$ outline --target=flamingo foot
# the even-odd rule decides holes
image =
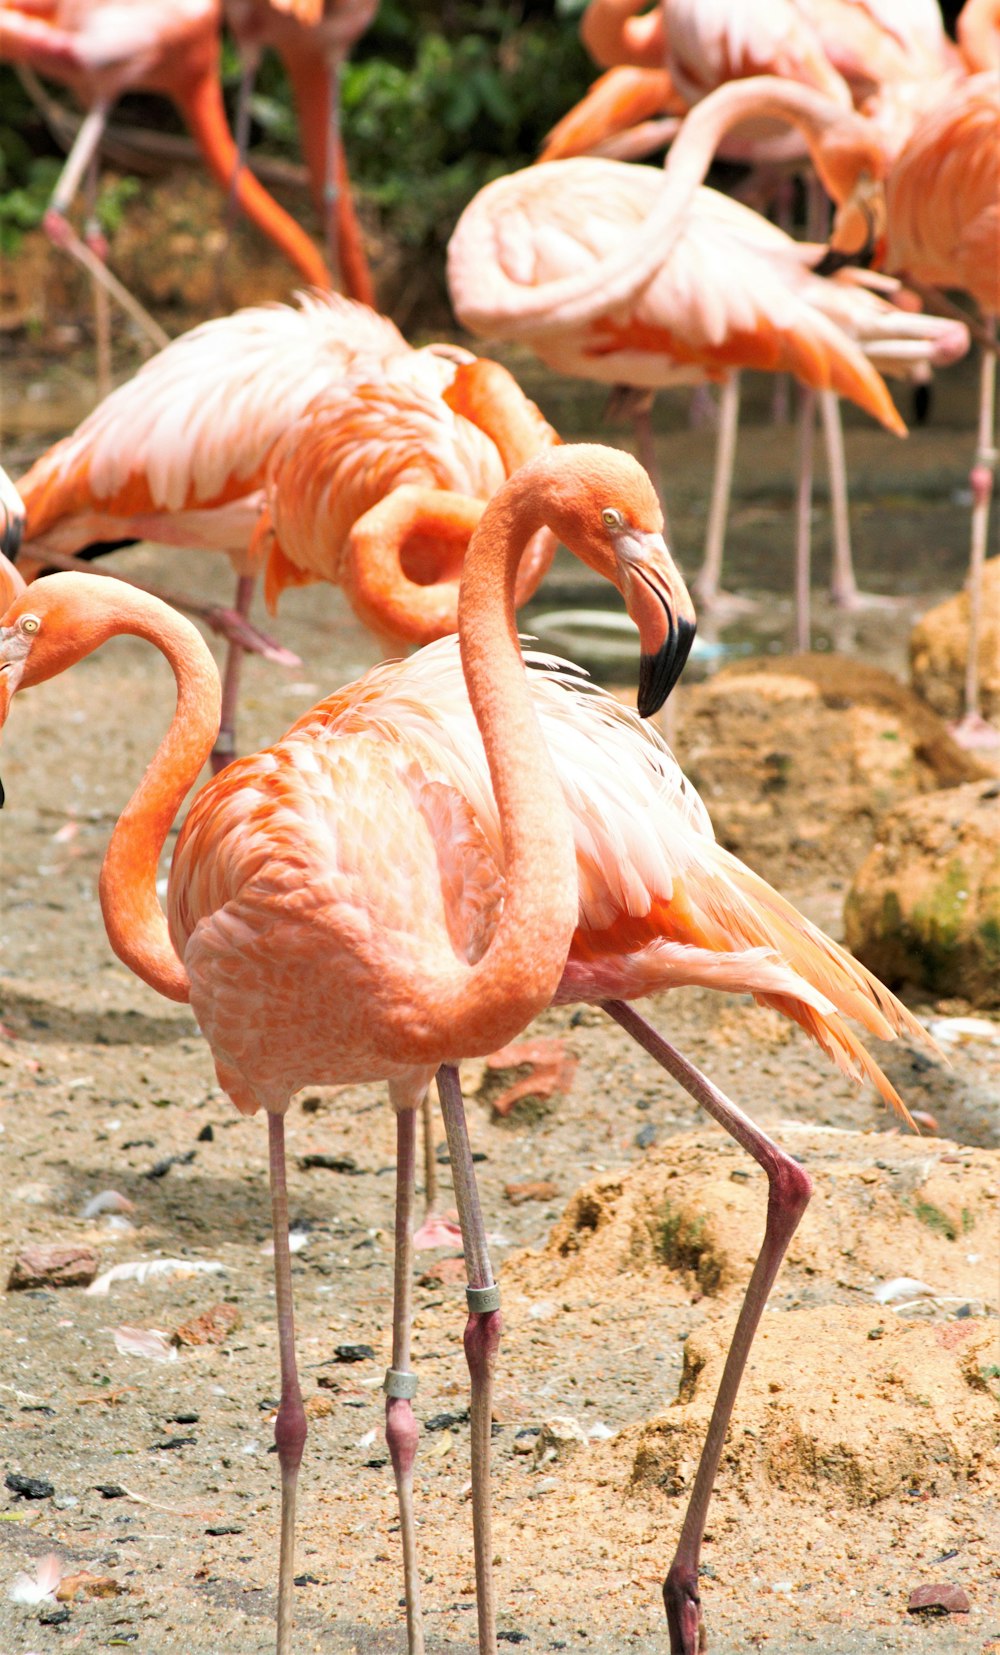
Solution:
[[[856,586],[842,587],[831,585],[829,596],[831,604],[847,614],[864,610],[889,611],[900,608],[901,600],[890,596],[861,591]]]
[[[696,575],[691,584],[691,592],[700,609],[710,612],[718,618],[734,617],[755,612],[761,607],[759,601],[738,595],[722,588],[703,581]]]
[[[412,1242],[415,1251],[430,1250],[441,1247],[461,1247],[462,1238],[460,1225],[447,1216],[428,1212],[422,1224],[413,1235]]]
[[[527,1097],[542,1099],[570,1091],[577,1060],[566,1051],[564,1041],[554,1037],[540,1037],[535,1039],[508,1044],[487,1058],[487,1069],[495,1073],[527,1065],[529,1072],[516,1080],[491,1101],[494,1115],[506,1117],[518,1102]]]
[[[957,723],[948,726],[951,737],[962,749],[993,752],[1000,749],[1000,730],[976,712],[970,711]]]
[[[697,1582],[697,1572],[688,1566],[674,1562],[661,1589],[667,1617],[671,1655],[702,1655],[707,1649],[707,1638]]]

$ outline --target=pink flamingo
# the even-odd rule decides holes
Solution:
[[[176,850],[168,899],[173,953],[152,887],[159,849],[178,803],[212,740],[210,690],[198,688],[199,647],[181,619],[127,593],[124,605],[87,577],[57,577],[14,601],[0,628],[0,723],[16,689],[64,668],[118,629],[137,630],[171,655],[181,691],[176,721],[111,843],[101,885],[111,944],[140,975],[173,997],[189,997],[215,1052],[220,1079],[240,1109],[268,1108],[279,1274],[288,1272],[281,1123],[292,1087],[322,1077],[388,1074],[398,1114],[397,1270],[386,1426],[401,1498],[411,1650],[421,1649],[411,1506],[416,1427],[410,1410],[408,1248],[413,1166],[413,1107],[435,1061],[495,1044],[514,1012],[510,998],[487,1010],[515,957],[514,922],[527,949],[515,958],[522,1016],[549,999],[598,999],[766,1168],[770,1190],[765,1238],[742,1313],[664,1595],[675,1653],[692,1655],[699,1646],[698,1550],[720,1451],[754,1328],[809,1193],[809,1177],[621,999],[692,983],[751,993],[800,1023],[845,1071],[870,1078],[890,1104],[903,1106],[841,1015],[884,1037],[921,1028],[876,980],[715,842],[706,812],[660,738],[631,713],[554,662],[531,665],[525,706],[514,635],[512,599],[517,550],[544,517],[585,560],[621,588],[641,633],[640,710],[651,712],[669,690],[690,643],[690,606],[657,531],[659,511],[648,482],[628,458],[585,446],[543,454],[506,483],[488,507],[465,560],[459,647],[448,638],[404,662],[383,666],[306,714],[274,749],[238,763],[199,794]],[[466,1346],[473,1386],[474,1520],[481,1652],[495,1652],[488,1495],[491,1380],[500,1336],[499,1305],[476,1195],[456,1071],[445,1061],[438,1076],[472,1285]],[[278,1287],[283,1386],[278,1425],[283,1487],[282,1580],[290,1574],[295,1472],[305,1430],[294,1371],[289,1283]],[[521,891],[533,873],[546,887],[547,916]],[[539,780],[547,749],[556,763],[557,786]],[[336,928],[343,901],[351,920],[345,937]],[[371,923],[355,923],[360,892]]]
[[[953,310],[938,289],[958,289],[969,294],[981,309],[983,325],[979,332],[982,348],[977,448],[970,476],[973,498],[969,576],[970,616],[964,716],[955,733],[968,745],[994,744],[998,735],[981,717],[979,692],[982,568],[986,551],[996,455],[996,317],[1000,309],[1000,74],[988,71],[952,84],[944,81],[941,95],[921,111],[911,111],[909,134],[894,153],[878,129],[852,153],[855,189],[842,205],[833,245],[847,249],[856,245],[859,218],[874,239],[879,266],[901,277],[941,309]]]
[[[467,804],[419,742],[365,719],[365,684],[314,708],[276,747],[234,764],[199,794],[175,851],[168,898],[169,928],[155,892],[157,861],[176,812],[212,747],[220,709],[218,675],[199,635],[184,618],[118,582],[57,574],[16,596],[0,628],[0,723],[17,688],[49,678],[121,631],[144,635],[168,656],[178,681],[178,704],[170,729],[111,839],[101,875],[102,903],[111,946],[142,979],[173,1000],[189,1001],[211,1046],[220,1082],[241,1112],[268,1111],[282,1387],[276,1433],[283,1480],[278,1655],[290,1655],[295,1488],[306,1428],[294,1361],[283,1147],[284,1112],[303,1083],[386,1078],[397,1114],[399,1135],[398,1257],[407,1263],[399,1278],[386,1428],[400,1481],[411,1649],[419,1649],[419,1609],[412,1537],[412,1458],[415,1445],[407,1318],[414,1111],[437,1067],[464,1053],[488,1052],[516,1034],[556,993],[578,914],[572,825],[533,713],[517,644],[513,603],[517,563],[529,538],[546,523],[596,570],[619,586],[641,632],[647,707],[660,706],[686,654],[672,608],[676,574],[659,534],[656,497],[634,460],[596,448],[555,449],[527,465],[495,495],[469,545],[459,620],[465,676],[500,806],[504,900]],[[497,1334],[498,1315],[483,1302],[471,1318],[469,1360]],[[483,1231],[459,1194],[471,1262]],[[479,1410],[474,1431],[489,1438],[489,1412]],[[481,1529],[483,1463],[476,1474]],[[492,1285],[472,1275],[474,1293]]]
[[[47,235],[87,268],[95,282],[126,309],[158,347],[168,342],[162,330],[104,265],[104,245],[95,229],[81,241],[66,217],[85,174],[95,183],[98,152],[111,107],[124,91],[143,90],[164,94],[178,107],[213,175],[224,188],[233,190],[238,205],[311,283],[328,288],[329,276],[321,256],[301,228],[238,162],[236,146],[227,126],[218,75],[220,0],[60,0],[38,5],[0,4],[0,59],[25,67],[70,87],[88,111],[52,196],[44,221]],[[98,309],[102,385],[109,383],[106,313]]]
[[[413,350],[388,318],[336,295],[314,295],[289,306],[254,307],[203,324],[177,339],[102,402],[71,435],[53,446],[18,482],[27,512],[25,552],[39,568],[87,548],[142,538],[227,553],[238,575],[234,614],[246,620],[251,605],[258,563],[266,553],[269,599],[287,584],[322,579],[343,583],[361,618],[393,649],[455,629],[460,554],[487,497],[518,464],[558,438],[504,369],[447,346]],[[237,641],[231,645],[225,671],[222,728],[214,762],[218,768],[235,752],[235,720],[242,652]],[[550,535],[539,536],[517,592],[523,602],[541,578],[555,548]],[[258,527],[272,461],[269,516]],[[391,495],[408,510],[372,510]]]
[[[697,586],[711,600],[718,589],[738,404],[734,370],[743,366],[792,371],[810,390],[847,395],[900,435],[905,429],[872,362],[889,369],[953,360],[968,347],[963,326],[903,313],[857,283],[865,277],[831,282],[811,272],[820,250],[802,246],[752,212],[698,186],[719,139],[749,114],[780,115],[803,128],[821,170],[842,196],[849,186],[839,173],[845,123],[865,124],[806,87],[760,78],[732,83],[703,100],[687,117],[662,173],[614,162],[584,159],[539,165],[486,185],[463,213],[449,246],[448,277],[455,313],[475,334],[524,340],[548,365],[595,380],[649,388],[706,377],[728,379],[705,561]],[[801,467],[796,564],[796,624],[799,647],[808,647],[809,515],[813,405],[807,395],[800,418]],[[834,591],[847,605],[857,598],[846,535],[835,540]],[[830,394],[823,402],[830,442],[836,435]]]
[[[249,130],[249,101],[261,54],[268,47],[278,52],[291,82],[313,198],[324,225],[328,255],[335,278],[341,280],[348,296],[371,305],[375,302],[373,285],[351,191],[340,132],[340,81],[346,56],[377,13],[378,0],[223,0],[226,18],[239,43],[244,69],[237,122],[237,140],[244,157]]]

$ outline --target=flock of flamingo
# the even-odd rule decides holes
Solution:
[[[545,1006],[579,1000],[601,1004],[766,1170],[766,1234],[744,1301],[664,1593],[672,1655],[705,1648],[698,1570],[701,1539],[728,1423],[761,1312],[811,1189],[808,1175],[640,1015],[631,1002],[684,984],[748,994],[797,1022],[848,1075],[868,1080],[905,1119],[906,1107],[846,1020],[881,1038],[928,1036],[886,987],[715,840],[707,811],[650,722],[681,674],[695,631],[694,605],[666,545],[659,492],[636,459],[602,445],[565,445],[503,367],[450,343],[414,349],[377,310],[339,142],[339,70],[376,0],[224,0],[246,66],[235,140],[226,126],[218,80],[219,0],[24,0],[0,6],[0,58],[17,64],[40,99],[35,73],[71,87],[86,111],[46,217],[46,230],[94,275],[106,374],[106,296],[145,314],[110,272],[93,226],[80,238],[67,216],[79,184],[92,188],[108,109],[127,87],[163,92],[177,103],[219,183],[284,251],[313,289],[293,304],[246,309],[199,326],[163,347],[13,485],[1,473],[8,559],[0,559],[0,725],[16,692],[58,675],[120,633],[141,636],[167,656],[178,686],[172,723],[110,838],[99,888],[111,948],[145,983],[192,1008],[235,1108],[268,1114],[281,1388],[275,1431],[282,1480],[276,1651],[291,1655],[296,1483],[307,1430],[295,1361],[283,1121],[302,1086],[387,1080],[398,1131],[394,1303],[385,1428],[398,1491],[409,1655],[424,1650],[413,1489],[418,1434],[410,1346],[417,1115],[437,1079],[468,1271],[473,1517],[480,1655],[496,1654],[489,1477],[491,1391],[502,1326],[456,1065],[511,1041]],[[709,379],[725,385],[715,497],[698,595],[717,602],[741,369],[792,373],[800,386],[799,631],[808,626],[808,487],[816,397],[841,488],[838,398],[846,395],[892,431],[904,430],[881,374],[925,375],[980,342],[983,360],[970,591],[981,576],[992,478],[995,316],[1000,307],[1000,5],[968,0],[953,47],[933,0],[667,0],[643,12],[634,0],[591,0],[582,35],[605,74],[553,134],[542,162],[485,187],[463,212],[449,247],[448,280],[457,317],[475,335],[524,341],[552,369],[629,388],[647,458],[649,401],[660,387]],[[235,720],[243,649],[272,647],[247,619],[258,574],[272,608],[285,585],[333,581],[386,649],[422,646],[321,701],[268,749],[237,758]],[[521,654],[515,610],[542,580],[558,541],[620,592],[640,634],[638,712],[629,711],[566,664]],[[327,234],[327,258],[255,181],[245,161],[246,97],[262,49],[283,54],[297,102],[308,169]],[[155,593],[80,565],[117,545],[142,539],[227,553],[239,580],[233,609],[213,616],[230,641],[223,681],[197,627]],[[716,153],[750,161],[761,198],[773,193],[777,162],[807,174],[814,212],[809,242],[702,183]],[[156,891],[157,862],[180,806],[207,761],[213,766],[176,841],[164,913]],[[843,534],[833,570],[837,602],[860,602]],[[974,600],[966,730],[978,734]],[[669,139],[663,169],[623,161]],[[942,297],[941,287],[973,298],[980,321]]]

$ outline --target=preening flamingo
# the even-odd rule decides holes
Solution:
[[[965,692],[966,711],[956,734],[969,743],[991,742],[996,735],[981,717],[978,685],[982,567],[986,551],[996,457],[996,317],[1000,310],[1000,73],[986,71],[944,88],[943,95],[914,117],[909,135],[894,156],[875,139],[854,154],[855,190],[845,202],[833,243],[853,252],[859,214],[875,236],[878,264],[924,291],[933,303],[940,288],[963,290],[978,303],[983,320],[977,451],[970,476],[973,504],[969,577],[970,623]]]
[[[519,1032],[557,990],[577,919],[577,879],[572,824],[532,708],[516,638],[513,603],[517,564],[530,538],[547,524],[589,565],[622,590],[643,644],[641,696],[645,712],[661,706],[684,662],[692,628],[675,610],[674,587],[683,590],[660,535],[657,499],[641,469],[627,456],[588,446],[548,451],[521,469],[493,498],[471,540],[464,567],[459,622],[463,667],[501,818],[500,862],[488,853],[468,802],[451,784],[432,746],[365,717],[366,683],[320,704],[275,747],[236,763],[199,793],[175,850],[168,895],[169,929],[155,890],[157,862],[172,821],[214,742],[220,703],[215,665],[192,625],[142,592],[89,575],[55,575],[17,596],[0,628],[0,723],[17,688],[51,677],[123,630],[146,637],[168,656],[178,681],[178,704],[170,729],[111,839],[101,875],[102,906],[112,948],[142,979],[172,999],[189,1002],[211,1047],[220,1082],[242,1113],[268,1110],[282,1390],[275,1432],[283,1475],[278,1655],[290,1655],[295,1485],[306,1429],[294,1362],[283,1147],[283,1115],[302,1084],[386,1078],[399,1123],[398,1260],[400,1264],[386,1428],[401,1490],[411,1648],[420,1648],[418,1589],[412,1542],[413,1383],[408,1362],[409,1213],[412,1201],[413,1113],[437,1067],[466,1053],[487,1053]],[[500,1328],[487,1281],[473,1275],[469,1365],[488,1363]],[[482,1227],[463,1192],[459,1197],[470,1260],[486,1251]],[[488,1462],[474,1461],[478,1541]],[[477,1391],[474,1437],[488,1444],[490,1424]]]
[[[849,396],[894,431],[905,430],[874,364],[903,371],[915,363],[951,361],[968,347],[967,330],[933,317],[904,314],[852,279],[830,282],[811,271],[821,252],[794,242],[760,216],[698,185],[720,138],[750,112],[784,115],[804,128],[818,164],[844,194],[838,168],[844,123],[861,122],[809,89],[769,78],[731,83],[710,96],[688,115],[662,173],[622,163],[584,159],[539,165],[495,181],[480,191],[460,219],[449,248],[448,278],[456,315],[476,334],[523,340],[551,367],[600,381],[646,387],[710,378],[725,379],[742,366],[793,371],[806,387]],[[718,584],[735,432],[736,398],[731,390],[726,402],[701,589],[714,597]],[[797,632],[800,648],[808,643],[810,445],[813,409],[807,401],[800,421],[803,460],[796,567]],[[839,601],[850,602],[855,592],[850,564],[837,560],[833,578]]]
[[[321,256],[304,231],[237,160],[237,150],[226,121],[219,79],[220,0],[52,0],[43,6],[0,4],[0,60],[22,65],[70,87],[88,111],[46,211],[45,228],[50,237],[86,267],[94,278],[129,312],[158,347],[166,344],[166,335],[103,265],[103,248],[96,231],[88,231],[89,244],[78,237],[66,217],[83,177],[88,173],[93,183],[100,143],[111,107],[124,91],[142,90],[165,94],[179,109],[212,173],[225,190],[232,189],[239,206],[311,283],[328,288],[330,278]],[[106,330],[102,328],[103,377],[108,381]]]
[[[457,615],[457,567],[483,503],[511,470],[558,438],[504,368],[451,347],[411,348],[388,318],[336,295],[300,297],[298,305],[254,307],[205,323],[175,340],[100,404],[72,434],[45,453],[19,482],[27,511],[26,553],[39,568],[51,556],[141,538],[226,552],[238,575],[236,613],[245,618],[252,600],[256,565],[267,553],[267,589],[272,603],[284,585],[323,579],[343,583],[361,619],[393,650],[455,629]],[[220,764],[235,752],[235,721],[241,651],[232,647],[225,672],[222,733],[215,753]],[[552,557],[552,536],[539,535],[518,586],[518,602],[530,595]],[[252,545],[273,460],[269,512]]]
[[[348,296],[373,305],[374,289],[352,196],[340,130],[340,79],[348,53],[377,12],[378,0],[223,0],[225,15],[239,43],[244,66],[237,127],[242,155],[249,126],[249,99],[261,52],[270,47],[282,58],[291,85],[313,198],[324,225],[328,255],[335,279],[341,281]]]

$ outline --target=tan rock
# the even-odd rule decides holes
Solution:
[[[878,842],[856,875],[845,906],[846,939],[853,952],[891,986],[909,981],[941,996],[960,997],[978,1006],[1000,1006],[1000,783],[994,781],[955,788],[899,806],[881,824]]]
[[[871,848],[881,816],[906,797],[986,776],[983,766],[956,746],[938,716],[887,672],[840,656],[808,654],[740,663],[690,691],[684,702],[677,744],[679,758],[706,801],[719,838],[768,878],[780,880],[790,865],[815,866],[818,861],[850,872]]]
[[[240,1324],[241,1318],[238,1310],[233,1304],[219,1303],[177,1328],[172,1337],[172,1343],[177,1346],[221,1345]]]
[[[926,702],[945,718],[958,719],[964,711],[964,687],[968,648],[969,600],[965,590],[927,612],[914,627],[910,640],[911,680],[914,688]],[[1000,556],[986,561],[983,580],[983,615],[979,651],[981,711],[988,720],[1000,719]]]
[[[987,1487],[1000,1464],[995,1399],[982,1375],[991,1368],[996,1323],[984,1317],[932,1328],[924,1321],[904,1322],[882,1307],[832,1305],[764,1316],[750,1355],[720,1468],[720,1485],[739,1488],[748,1497],[765,1486],[803,1493],[836,1487],[851,1505],[868,1505],[894,1495],[952,1490],[970,1482]],[[635,1432],[632,1484],[653,1485],[678,1494],[690,1487],[734,1323],[700,1329],[687,1340],[678,1402]]]

